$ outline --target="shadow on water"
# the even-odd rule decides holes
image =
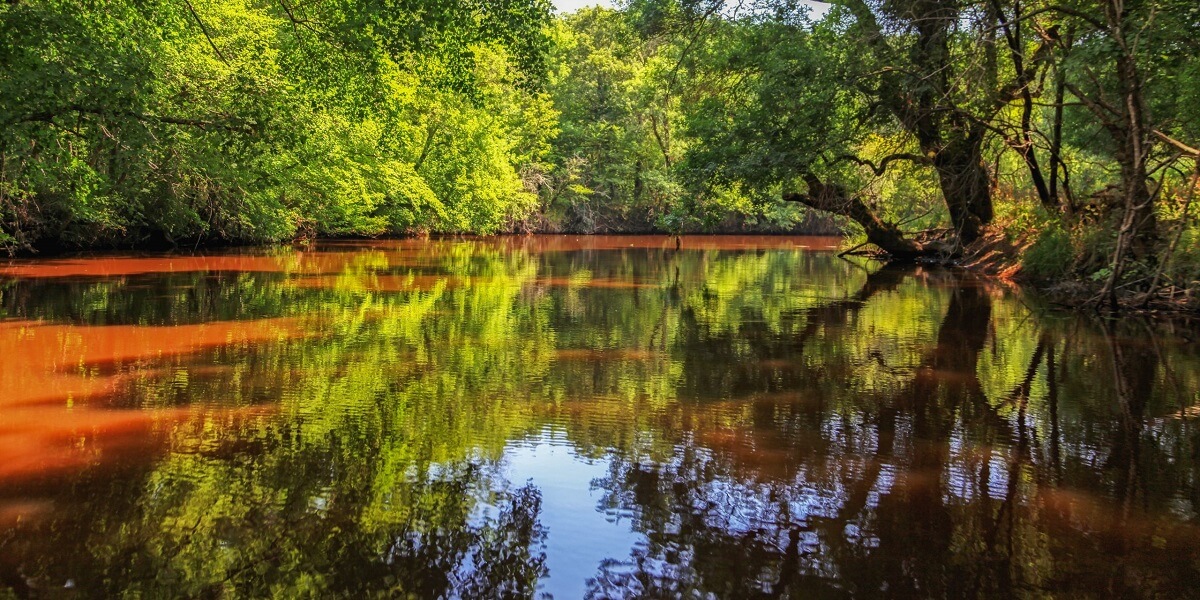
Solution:
[[[21,597],[167,596],[476,597],[836,597],[1187,596],[1200,575],[1196,475],[1200,364],[1194,345],[1131,322],[1101,322],[1038,308],[1032,299],[957,271],[885,267],[836,259],[829,241],[804,238],[686,238],[679,251],[667,237],[550,237],[333,243],[313,251],[188,258],[116,257],[13,264],[0,274],[0,590]]]

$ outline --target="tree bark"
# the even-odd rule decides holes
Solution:
[[[962,242],[969,244],[980,237],[983,226],[991,222],[993,215],[991,192],[992,180],[982,155],[982,135],[974,132],[963,138],[957,139],[943,146],[934,156],[934,164],[952,223]]]
[[[1110,265],[1110,273],[1097,299],[1115,308],[1117,304],[1117,290],[1131,262],[1141,262],[1153,266],[1158,238],[1154,203],[1155,194],[1150,191],[1148,163],[1153,145],[1151,121],[1143,87],[1144,79],[1138,67],[1134,49],[1125,31],[1127,13],[1121,0],[1107,0],[1102,6],[1105,22],[1093,22],[1114,43],[1116,54],[1114,69],[1116,94],[1110,103],[1100,82],[1094,79],[1096,92],[1089,96],[1076,85],[1068,84],[1067,88],[1089,108],[1109,133],[1114,143],[1114,154],[1120,169],[1123,206],[1122,219]]]
[[[1065,76],[1061,67],[1055,67],[1055,85],[1054,108],[1051,138],[1049,192],[1050,196],[1059,200],[1059,204],[1070,216],[1076,212],[1075,204],[1070,191],[1069,182],[1069,176],[1061,155],[1062,149],[1065,91],[1066,91]],[[1059,198],[1060,169],[1062,174],[1061,179],[1063,198]],[[1067,48],[1070,43],[1071,34],[1067,42]]]
[[[901,16],[914,31],[907,58],[911,63],[912,69],[886,69],[881,72],[877,86],[866,91],[878,95],[880,102],[917,141],[923,155],[931,158],[954,227],[963,243],[970,243],[979,237],[984,226],[991,222],[993,216],[991,175],[982,157],[983,128],[953,102],[955,77],[949,39],[961,16],[961,10],[953,4],[930,0],[911,0],[897,5]],[[853,14],[869,48],[883,57],[895,54],[872,8],[863,0],[836,0]]]
[[[784,193],[784,201],[797,202],[814,209],[848,217],[863,227],[869,242],[877,246],[896,259],[909,260],[939,253],[935,249],[905,237],[898,227],[881,219],[857,197],[851,195],[841,186],[825,183],[816,176],[809,174],[803,177],[808,186],[808,193]]]

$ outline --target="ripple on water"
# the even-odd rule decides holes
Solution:
[[[1013,590],[1056,596],[1183,597],[1200,576],[1194,498],[1200,356],[1169,332],[1152,338],[1138,323],[1095,323],[1080,315],[1055,313],[958,271],[851,263],[829,253],[837,241],[794,238],[683,236],[678,252],[670,236],[537,236],[527,237],[319,242],[311,253],[287,250],[174,257],[121,255],[7,263],[0,273],[0,597],[11,580],[36,590],[59,589],[68,579],[81,595],[289,595],[359,596],[399,588],[420,597],[462,597],[496,582],[562,597],[732,597],[830,595],[1002,596]]]

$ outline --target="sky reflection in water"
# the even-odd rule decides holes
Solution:
[[[186,256],[105,256],[0,263],[0,582],[0,597],[118,596],[345,597],[410,594],[420,597],[768,597],[1186,596],[1200,574],[1196,478],[1200,361],[1185,325],[1103,322],[1039,307],[1037,300],[962,273],[840,260],[830,238],[686,237],[681,250],[662,236],[544,236],[523,238],[329,242],[304,252],[288,248]]]

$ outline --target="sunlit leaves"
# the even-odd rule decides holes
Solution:
[[[554,132],[555,111],[538,91],[547,43],[542,33],[549,7],[543,2],[525,2],[397,6],[392,11],[367,3],[198,0],[157,4],[114,2],[97,7],[51,2],[4,4],[0,119],[0,223],[8,249],[43,243],[77,245],[191,240],[267,241],[317,233],[367,235],[421,231],[494,231],[531,210],[535,202],[520,174],[541,159]]]

